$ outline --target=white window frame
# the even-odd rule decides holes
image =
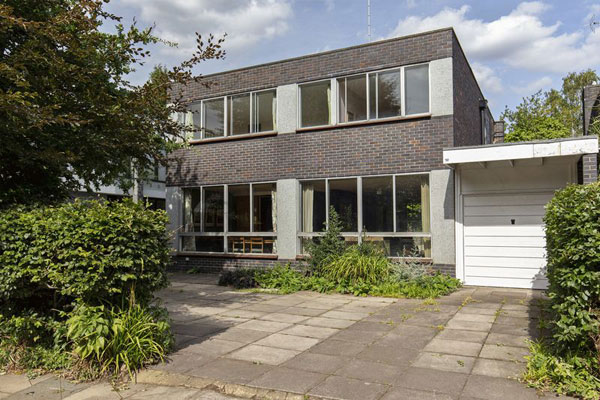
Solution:
[[[300,83],[297,86],[297,129],[317,129],[319,128],[333,126],[337,124],[337,117],[338,113],[337,106],[337,89],[336,78],[332,78],[328,79],[323,79],[312,81]],[[322,82],[329,82],[330,88],[330,113],[329,118],[331,123],[322,125],[306,126],[302,126],[302,109],[301,105],[302,97],[302,92],[301,87],[320,83]]]
[[[325,180],[325,202],[326,226],[328,229],[329,219],[329,211],[330,203],[329,198],[330,194],[329,183],[330,180],[348,179],[357,179],[357,220],[358,232],[340,232],[343,237],[358,237],[358,242],[361,243],[364,232],[370,237],[418,237],[429,238],[430,242],[432,241],[431,225],[429,228],[430,232],[398,232],[397,227],[396,204],[397,206],[396,191],[396,177],[403,176],[427,176],[429,184],[430,214],[430,221],[432,220],[431,193],[431,172],[412,172],[406,173],[375,175],[349,176],[306,179],[299,180],[300,194],[303,182],[321,181]],[[393,184],[393,232],[366,232],[363,225],[362,198],[362,179],[373,177],[391,177]],[[324,232],[306,232],[298,230],[297,235],[299,241],[303,239],[322,236]],[[302,196],[300,195],[298,210],[297,220],[302,222]],[[299,224],[300,229],[303,225]],[[301,245],[296,248],[300,249]]]
[[[186,189],[200,189],[200,232],[184,232],[180,230],[177,234],[177,248],[179,252],[215,255],[244,255],[244,253],[236,253],[228,251],[228,239],[230,236],[235,237],[243,236],[266,237],[273,237],[277,241],[277,225],[272,232],[253,232],[253,185],[268,184],[274,184],[277,191],[277,181],[263,181],[261,182],[222,184],[215,184],[196,186],[185,186],[181,187],[182,192]],[[233,232],[229,231],[229,227],[228,192],[229,186],[239,186],[242,185],[250,185],[250,232]],[[223,187],[223,208],[223,212],[224,228],[222,232],[204,232],[204,190],[211,187]],[[223,252],[183,251],[181,237],[209,237],[212,236],[223,236]],[[184,227],[185,203],[182,203],[182,211],[179,217],[179,226]],[[269,256],[276,255],[276,253],[253,253],[251,254],[262,256]]]

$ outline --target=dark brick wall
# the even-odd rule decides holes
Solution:
[[[300,269],[306,267],[306,262],[297,260],[287,261],[260,259],[249,259],[210,257],[200,256],[182,256],[173,256],[170,270],[177,271],[186,271],[194,268],[200,272],[211,273],[217,273],[225,270],[229,270],[239,268],[271,268],[278,264],[286,264],[289,262],[292,267]],[[434,264],[433,269],[449,275],[455,278],[455,265],[449,264]]]
[[[463,146],[478,145],[482,144],[482,139],[480,103],[484,98],[464,53],[456,37],[457,36],[453,36],[453,85],[454,107],[454,147]],[[490,113],[490,124],[489,129],[493,132],[493,120]]]
[[[429,171],[433,169],[445,168],[442,162],[442,149],[452,146],[452,115],[410,121],[381,123],[363,126],[346,127],[327,130],[310,131],[236,141],[228,141],[198,145],[190,149],[179,150],[174,153],[168,167],[167,186],[181,186],[265,181],[289,178],[305,179],[311,178]]]
[[[452,44],[453,32],[451,28],[413,35],[316,54],[205,76],[200,82],[190,83],[183,91],[183,101],[189,102],[209,97],[274,87],[281,85],[334,77],[342,75],[429,61],[452,56]],[[181,88],[175,88],[175,94],[181,94]],[[203,84],[209,82],[209,89]]]
[[[598,154],[587,154],[582,157],[581,167],[582,167],[581,175],[582,173],[582,183],[584,184],[593,183],[598,181]]]
[[[600,85],[594,85],[585,87],[582,94],[583,111],[584,115],[583,123],[584,133],[586,135],[590,134],[589,129],[590,124],[593,118],[597,118],[600,114]]]

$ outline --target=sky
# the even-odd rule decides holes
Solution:
[[[591,20],[600,21],[600,0],[515,1],[511,0],[371,0],[371,37],[372,41],[452,26],[455,31],[494,115],[498,117],[505,107],[514,108],[523,98],[541,89],[560,88],[563,76],[590,68],[600,72],[600,24],[591,26]],[[206,74],[365,43],[369,41],[367,26],[367,0],[111,0],[106,9],[123,18],[123,24],[130,24],[134,18],[139,26],[155,25],[155,33],[163,39],[179,43],[177,49],[163,45],[151,47],[152,57],[129,78],[134,83],[143,83],[155,64],[173,66],[189,57],[195,47],[195,32],[205,35],[212,33],[217,36],[227,33],[225,44],[226,59],[202,63],[194,69],[194,74]]]

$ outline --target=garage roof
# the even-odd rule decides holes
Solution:
[[[598,138],[595,136],[584,136],[561,139],[528,142],[502,143],[485,145],[449,148],[443,150],[443,160],[444,164],[449,165],[468,163],[480,163],[493,161],[514,160],[578,155],[598,153]]]

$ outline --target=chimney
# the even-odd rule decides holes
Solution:
[[[503,143],[504,141],[504,136],[505,122],[503,121],[495,121],[493,127],[493,143]]]
[[[592,121],[600,115],[600,85],[594,84],[595,85],[585,86],[582,92],[583,116],[583,134],[586,135],[590,134],[588,131]]]

